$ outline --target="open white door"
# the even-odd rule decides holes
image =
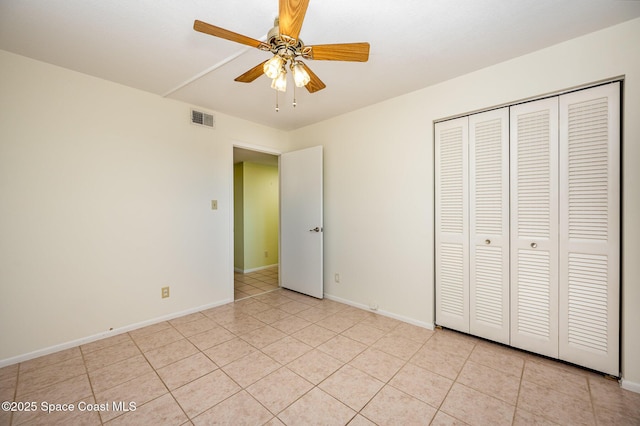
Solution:
[[[323,298],[323,177],[322,146],[318,146],[280,155],[280,282],[282,287],[318,298]]]

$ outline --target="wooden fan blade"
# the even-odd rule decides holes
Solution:
[[[325,88],[326,86],[319,78],[316,74],[312,72],[308,66],[302,62],[299,62],[310,76],[310,82],[305,86],[309,93],[314,93]]]
[[[297,39],[299,35],[303,22],[309,2],[309,0],[279,0],[279,26],[280,34],[288,36],[292,38]]]
[[[259,40],[255,39],[227,30],[195,19],[194,24],[194,30],[221,38],[257,48],[263,43]]]
[[[368,61],[370,47],[369,43],[365,42],[361,43],[329,44],[323,45],[306,46],[312,51],[308,56],[309,59],[318,60],[326,60],[349,61],[365,62]]]
[[[246,83],[252,82],[259,77],[264,73],[264,64],[268,61],[266,60],[263,62],[234,79],[234,81]]]

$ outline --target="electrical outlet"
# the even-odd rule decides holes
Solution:
[[[216,200],[211,200],[211,209],[213,210],[217,210],[218,208],[218,201]]]
[[[161,290],[161,294],[162,298],[168,298],[170,295],[170,287],[168,286],[166,287],[162,287]]]
[[[340,283],[340,275],[339,273],[335,273],[334,277],[334,281],[337,283]]]
[[[265,250],[264,253],[264,257],[267,258],[268,258],[268,251]]]

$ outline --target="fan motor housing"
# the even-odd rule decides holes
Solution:
[[[267,39],[267,43],[271,52],[285,58],[291,59],[301,55],[304,47],[302,40],[293,38],[286,35],[280,34],[280,30],[277,17],[274,21],[274,27],[272,27],[268,33]]]

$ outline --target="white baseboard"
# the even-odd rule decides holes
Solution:
[[[152,319],[132,324],[112,330],[104,332],[41,349],[31,352],[6,359],[0,360],[0,368],[57,352],[96,341],[105,338],[110,337],[144,327],[204,310],[220,306],[233,302],[233,299],[225,299],[225,300],[182,311],[169,314]]]
[[[234,271],[240,273],[249,273],[258,271],[274,267],[276,267],[280,264],[270,264],[272,265],[268,265],[255,268],[247,269],[243,269],[234,267]]]
[[[621,386],[622,388],[636,393],[640,393],[640,383],[630,381],[623,378],[620,380]]]
[[[355,302],[332,295],[325,293],[324,297],[328,299],[361,309],[399,320],[407,323],[432,330],[436,329],[434,323],[428,323],[409,318],[382,310],[373,310],[367,305]],[[619,380],[622,388],[636,393],[640,393],[640,383],[627,380],[623,378]]]
[[[434,330],[435,328],[434,324],[420,321],[390,312],[385,311],[377,309],[375,310],[364,304],[359,303],[355,302],[335,296],[325,293],[324,297],[328,299],[371,312],[395,319],[414,325],[431,330]]]

